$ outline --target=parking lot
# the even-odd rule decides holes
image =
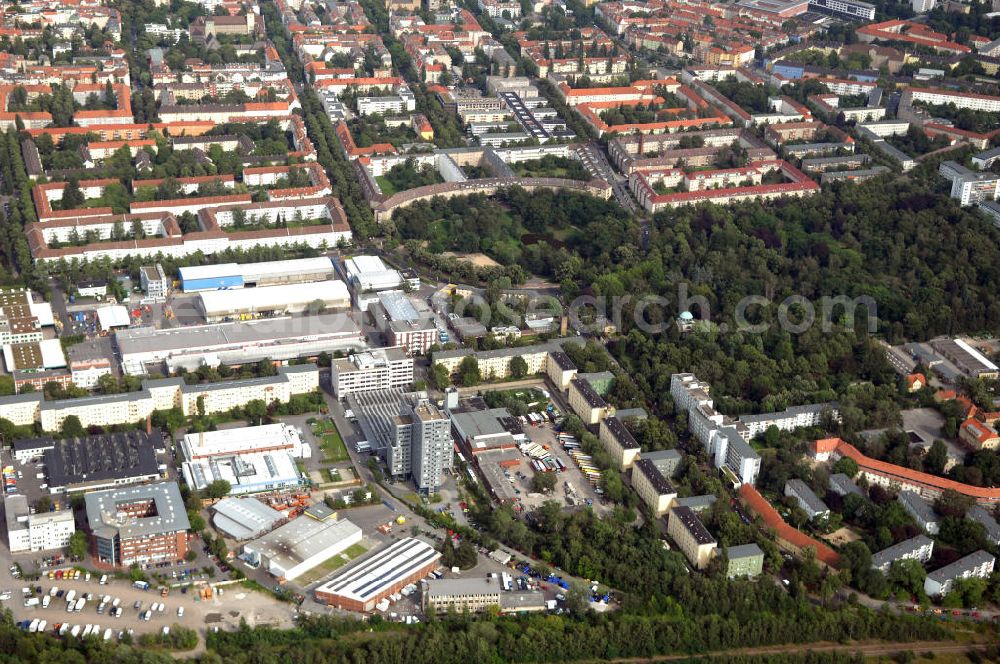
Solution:
[[[15,622],[40,618],[47,622],[46,631],[52,631],[57,624],[68,622],[73,625],[101,625],[101,633],[110,627],[115,637],[124,631],[133,630],[136,635],[160,631],[164,626],[178,624],[203,632],[209,629],[235,629],[243,618],[251,625],[293,626],[294,606],[280,602],[271,596],[249,591],[237,584],[221,588],[222,592],[215,591],[210,599],[203,599],[193,590],[174,589],[165,598],[152,586],[148,591],[135,588],[129,580],[109,578],[107,585],[100,585],[100,575],[92,574],[88,582],[84,574],[78,579],[48,579],[46,574],[40,581],[30,582],[10,578],[8,583],[3,585],[0,597],[10,597],[1,603],[12,612]],[[90,596],[80,612],[68,612],[66,598],[71,590],[77,598]],[[154,603],[163,604],[163,609],[151,612],[149,621],[141,617]],[[116,598],[122,610],[120,617],[115,617],[109,612]],[[34,597],[40,601],[37,605],[25,607],[25,600]],[[101,614],[98,609],[104,596],[109,598]],[[46,595],[50,600],[47,608],[41,607]],[[30,595],[23,594],[23,588],[30,588]],[[178,609],[183,609],[183,616],[178,615]]]

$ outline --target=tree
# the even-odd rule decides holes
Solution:
[[[69,415],[64,419],[60,431],[61,438],[76,438],[85,436],[86,433],[78,416],[74,415]]]
[[[63,194],[61,200],[61,206],[63,210],[75,209],[81,207],[85,202],[85,198],[80,188],[78,179],[72,178],[67,183],[63,190]]]
[[[857,463],[852,458],[844,456],[834,463],[832,469],[834,473],[842,473],[852,478],[857,475],[859,469]]]
[[[35,509],[37,513],[42,513],[50,511],[52,504],[51,498],[47,495],[43,495],[36,501],[35,505]]]
[[[943,474],[948,460],[948,452],[947,447],[943,441],[939,440],[935,440],[929,449],[924,459],[924,470],[929,473],[939,475]]]
[[[255,399],[246,403],[243,407],[243,411],[247,418],[252,423],[261,424],[263,419],[267,414],[267,407],[265,402],[259,399]]]
[[[451,384],[451,379],[448,370],[440,363],[433,363],[429,372],[428,377],[431,383],[439,390],[443,390]]]
[[[532,479],[532,488],[534,492],[543,493],[550,491],[555,487],[557,480],[555,473],[549,472],[535,472]]]
[[[470,355],[462,359],[458,370],[459,380],[463,386],[470,387],[478,384],[482,382],[482,376],[477,360],[474,356]]]
[[[76,531],[70,536],[68,547],[71,559],[76,560],[82,560],[85,558],[87,551],[87,535],[82,531]]]
[[[204,531],[206,527],[205,519],[201,515],[201,514],[195,511],[188,511],[188,517],[191,530],[198,532]]]
[[[934,502],[934,510],[944,517],[951,517],[962,518],[974,504],[974,500],[952,489],[946,489],[939,498]]]
[[[205,494],[207,498],[214,499],[219,499],[228,495],[231,490],[231,485],[227,480],[219,479],[210,483],[205,489]]]
[[[527,374],[528,370],[528,366],[526,360],[519,356],[514,356],[510,362],[510,373],[513,378],[518,379],[524,378]]]

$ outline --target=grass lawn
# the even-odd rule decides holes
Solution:
[[[377,176],[376,180],[383,194],[387,196],[390,196],[397,193],[397,189],[389,179],[384,176]]]
[[[319,422],[313,428],[314,435],[319,438],[326,462],[338,462],[348,460],[349,456],[344,443],[335,426],[329,422]]]
[[[366,547],[359,543],[356,543],[347,548],[346,551],[339,553],[295,580],[297,584],[304,587],[316,582],[347,563],[361,556],[367,551]]]

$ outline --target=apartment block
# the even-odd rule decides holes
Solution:
[[[872,568],[884,573],[888,572],[893,562],[904,560],[916,560],[922,563],[929,561],[933,553],[934,541],[925,535],[920,535],[895,544],[872,555]]]
[[[667,513],[677,496],[677,492],[670,481],[673,474],[671,467],[675,468],[674,457],[679,461],[680,453],[675,450],[668,450],[664,452],[673,453],[668,457],[655,457],[656,453],[650,453],[637,460],[633,467],[631,479],[633,487],[650,509],[654,516],[659,517]]]
[[[607,451],[622,472],[632,467],[640,452],[640,446],[621,420],[612,415],[600,420],[599,438]]]
[[[952,563],[928,574],[925,580],[924,589],[926,594],[931,597],[938,597],[947,595],[952,589],[956,580],[966,578],[988,578],[993,571],[996,558],[983,550],[979,550]]]
[[[705,570],[717,548],[717,542],[697,516],[690,508],[682,506],[675,506],[669,512],[667,532],[687,558],[693,567],[698,570]]]
[[[926,532],[931,535],[939,533],[939,523],[938,516],[930,504],[917,494],[911,491],[901,491],[896,497],[906,512],[910,514],[921,528]]]
[[[724,549],[728,561],[727,572],[727,578],[747,577],[754,578],[760,575],[763,571],[764,553],[756,543],[746,544],[747,545],[733,546]]]
[[[830,508],[800,479],[794,478],[787,481],[784,488],[784,495],[795,499],[800,507],[806,512],[810,520],[827,516],[830,514]]]

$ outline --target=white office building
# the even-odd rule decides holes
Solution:
[[[26,497],[22,495],[12,495],[5,498],[5,509],[10,553],[33,552],[60,549],[68,546],[70,538],[75,531],[75,520],[71,510],[62,510],[31,514]]]
[[[331,383],[336,397],[341,398],[353,392],[389,389],[399,387],[404,388],[410,386],[414,379],[414,360],[402,347],[386,347],[355,353],[346,358],[334,359],[331,365]]]

